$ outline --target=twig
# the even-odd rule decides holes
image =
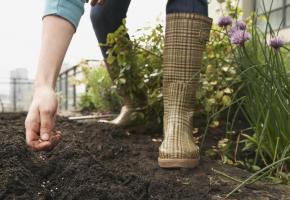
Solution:
[[[94,119],[103,119],[108,118],[115,117],[118,115],[116,114],[108,114],[106,115],[92,115],[84,116],[70,117],[67,119],[72,120],[79,120]]]
[[[239,133],[239,134],[236,141],[236,146],[234,154],[234,162],[237,162],[237,155],[239,146],[241,133]]]
[[[226,199],[227,198],[232,195],[232,194],[238,190],[243,186],[247,184],[248,184],[248,182],[261,173],[276,165],[276,164],[280,164],[279,163],[290,159],[290,156],[289,156],[287,157],[286,157],[275,162],[267,166],[255,173],[248,177],[245,181],[241,182],[238,186],[229,193],[226,195]]]
[[[219,175],[223,176],[229,179],[239,183],[240,183],[244,182],[240,180],[226,174],[222,172],[212,168],[212,170],[213,172],[218,174]]]

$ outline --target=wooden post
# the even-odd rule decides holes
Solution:
[[[66,72],[65,75],[65,109],[68,110],[68,72]]]
[[[76,85],[74,82],[73,87],[73,105],[76,110]],[[77,67],[76,65],[73,69],[73,76],[76,80],[76,73]]]
[[[13,83],[12,81],[13,87],[13,111],[16,112],[17,110],[17,101],[16,90],[16,86],[17,82],[16,84],[16,78],[13,78]]]

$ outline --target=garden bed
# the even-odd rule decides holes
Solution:
[[[130,134],[122,129],[103,123],[70,121],[65,118],[59,118],[57,122],[57,129],[63,132],[62,142],[53,151],[46,153],[35,153],[28,150],[25,145],[24,132],[24,126],[25,114],[0,114],[0,199],[103,199],[130,200],[136,199],[140,200],[151,199],[188,199],[192,200],[221,199],[235,187],[238,183],[216,173],[212,169],[217,170],[236,178],[244,180],[250,174],[238,168],[220,164],[216,161],[203,156],[201,164],[197,169],[182,169],[168,170],[160,169],[157,164],[158,150],[160,134]],[[281,185],[272,185],[266,182],[258,182],[242,188],[228,199],[290,199],[290,187]],[[216,134],[214,129],[210,131],[209,136]]]

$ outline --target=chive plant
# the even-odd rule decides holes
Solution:
[[[289,72],[286,70],[290,68],[285,63],[285,55],[289,57],[290,52],[279,35],[279,30],[274,30],[269,22],[270,16],[270,12],[266,12],[266,7],[263,2],[263,7],[265,11],[266,28],[262,30],[257,27],[253,22],[251,27],[246,27],[244,23],[238,22],[227,31],[229,42],[232,46],[232,51],[238,73],[241,80],[241,86],[237,93],[236,97],[244,101],[235,101],[240,103],[239,107],[250,125],[253,132],[248,134],[244,133],[244,150],[252,150],[255,155],[251,164],[253,166],[259,166],[267,170],[263,170],[263,175],[275,176],[279,178],[283,174],[289,174],[288,170],[290,166],[290,161],[289,159],[290,153],[290,81]],[[258,19],[254,14],[252,21],[254,22]]]

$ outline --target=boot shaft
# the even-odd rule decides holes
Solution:
[[[163,90],[164,110],[164,139],[159,149],[159,162],[160,166],[169,167],[193,167],[197,165],[199,158],[199,150],[197,145],[195,145],[192,133],[193,127],[193,119],[195,93],[199,78],[199,74],[201,67],[202,57],[206,42],[209,37],[212,20],[204,16],[191,13],[174,13],[167,15],[165,39],[164,60]]]
[[[207,17],[195,14],[189,13],[174,13],[172,14],[168,14],[166,18],[165,46],[164,49],[164,61],[163,65],[164,69],[164,83],[167,84],[173,81],[185,81],[198,80],[199,75],[193,76],[199,72],[201,66],[202,56],[205,46],[207,40],[208,40],[210,32],[212,20]]]
[[[179,107],[184,107],[188,109],[193,109],[193,105],[195,97],[195,91],[199,80],[202,58],[205,47],[206,41],[208,41],[212,22],[212,19],[207,17],[191,13],[173,13],[167,15],[166,20],[165,45],[164,49],[163,78],[163,93],[165,112],[165,116],[169,108],[168,104],[169,98],[175,98],[177,103],[179,101],[185,102]],[[169,95],[171,88],[179,87],[171,85],[177,83],[185,85],[180,87],[185,88],[180,96],[177,92],[175,97]],[[182,100],[178,100],[178,98],[182,98]]]

